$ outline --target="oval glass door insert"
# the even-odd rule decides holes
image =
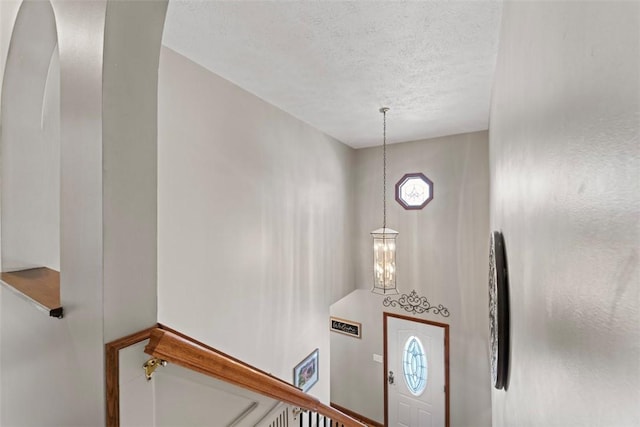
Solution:
[[[407,340],[405,344],[402,356],[402,361],[404,378],[408,389],[415,396],[421,395],[424,391],[427,384],[428,368],[428,364],[424,348],[420,340],[415,336],[410,336]]]

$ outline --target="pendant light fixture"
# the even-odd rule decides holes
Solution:
[[[398,294],[396,283],[396,240],[398,232],[386,227],[386,113],[390,110],[386,106],[379,110],[383,115],[383,223],[382,228],[375,230],[371,232],[373,239],[374,269],[374,284],[372,292],[379,294]]]

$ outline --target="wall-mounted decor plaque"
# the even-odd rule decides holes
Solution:
[[[293,373],[294,380],[293,382],[296,387],[300,388],[303,392],[307,392],[319,379],[319,349],[316,349],[306,357],[294,368]]]
[[[351,321],[334,317],[330,317],[330,329],[331,331],[340,333],[354,337],[361,338],[361,323]]]

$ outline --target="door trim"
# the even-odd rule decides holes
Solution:
[[[448,324],[397,314],[387,312],[383,312],[383,326],[384,356],[383,360],[384,398],[384,425],[388,426],[389,409],[388,408],[388,389],[387,374],[388,370],[387,359],[388,361],[387,353],[388,349],[387,336],[387,319],[391,317],[413,322],[427,324],[432,326],[444,328],[444,358],[445,380],[445,426],[450,427],[450,395],[449,372],[449,326]]]

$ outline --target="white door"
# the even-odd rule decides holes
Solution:
[[[387,336],[386,340],[387,380],[387,407],[388,427],[445,427],[446,419],[445,360],[445,327],[408,320],[385,314]]]

